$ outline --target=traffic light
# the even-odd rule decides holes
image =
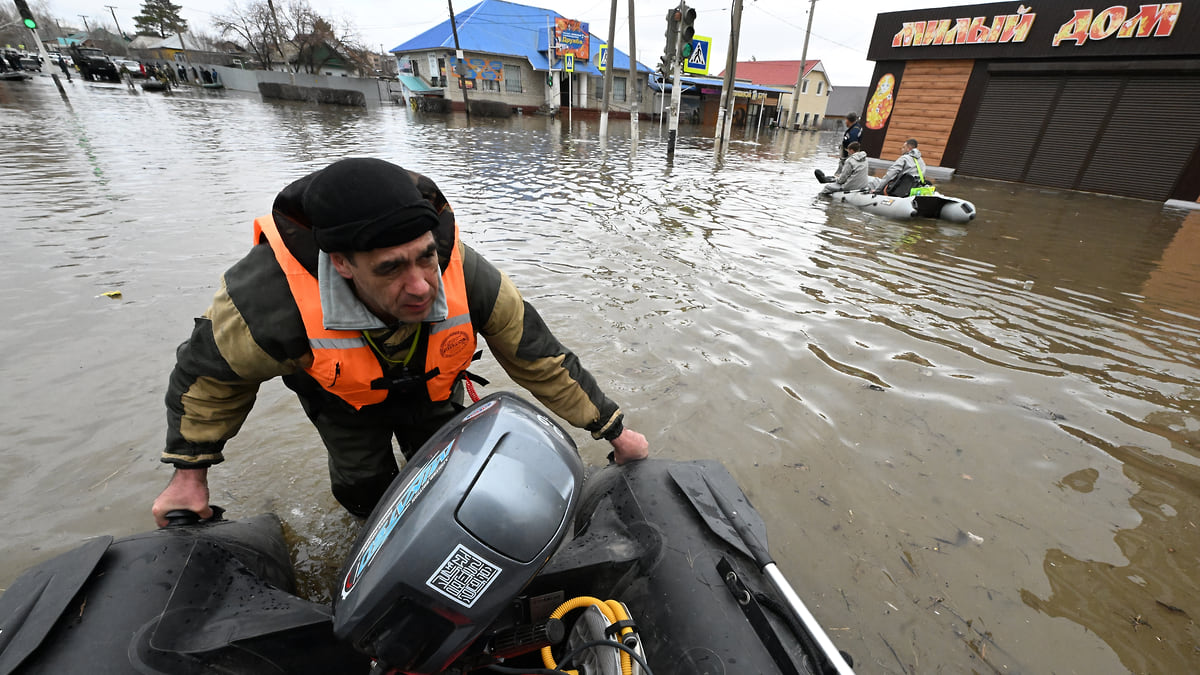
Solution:
[[[676,9],[670,9],[667,13],[667,27],[665,33],[666,42],[663,55],[660,59],[658,70],[665,77],[671,77],[673,70],[673,65],[676,60],[676,44],[678,36],[679,24],[679,19]]]
[[[695,33],[694,22],[697,14],[696,10],[681,2],[680,6],[681,12],[681,22],[679,30],[681,31],[681,38],[680,55],[684,61],[688,60],[692,53],[693,46],[692,42]]]
[[[28,28],[32,30],[37,28],[37,23],[30,10],[27,4],[27,0],[15,0],[18,11],[23,20],[24,25]]]

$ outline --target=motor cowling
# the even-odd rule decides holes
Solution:
[[[486,398],[448,423],[408,462],[368,519],[339,577],[341,583],[334,599],[334,633],[388,667],[411,673],[440,673],[481,634],[538,572],[568,534],[580,497],[584,469],[573,441],[554,421],[513,394],[501,393]]]

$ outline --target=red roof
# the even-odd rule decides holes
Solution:
[[[741,61],[737,62],[735,74],[738,80],[748,80],[754,84],[770,86],[792,86],[796,84],[800,60],[788,60],[786,61]],[[809,73],[819,62],[819,60],[806,60],[805,65],[805,74]],[[725,76],[724,70],[717,77]]]

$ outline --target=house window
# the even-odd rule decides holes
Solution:
[[[810,113],[805,113],[803,119],[803,126],[807,127],[809,125]]]
[[[522,93],[521,69],[520,65],[510,65],[506,64],[503,69],[505,85],[505,91],[509,93]]]
[[[822,81],[818,81],[816,92],[816,95],[821,95],[824,82]]]
[[[801,90],[801,94],[806,94],[808,89],[808,79],[803,79],[802,82]]]
[[[614,77],[613,90],[613,101],[619,101],[623,102],[626,101],[626,84],[627,78],[621,77]]]
[[[482,91],[499,92],[500,90],[499,81],[492,79],[478,79],[476,82],[476,89]]]
[[[820,122],[820,114],[814,114],[813,119],[813,126],[819,126]]]

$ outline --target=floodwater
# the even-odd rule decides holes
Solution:
[[[163,396],[174,352],[215,291],[221,272],[247,250],[252,218],[267,212],[277,189],[342,156],[379,156],[431,175],[456,207],[464,237],[512,277],[565,343],[572,346],[662,458],[720,458],[767,520],[771,549],[800,596],[863,673],[1175,673],[1200,671],[1200,215],[1155,204],[956,178],[942,188],[975,203],[981,215],[969,225],[890,221],[818,199],[813,168],[833,169],[831,134],[741,131],[723,161],[714,159],[710,129],[684,128],[672,164],[659,125],[643,122],[635,153],[626,122],[614,122],[602,147],[596,120],[467,120],[462,116],[421,116],[401,106],[352,109],[272,102],[236,92],[183,92],[170,97],[75,81],[68,106],[45,77],[23,84],[0,83],[0,182],[3,192],[0,462],[0,589],[27,567],[99,534],[123,535],[152,528],[149,506],[171,472],[157,461],[164,436]],[[263,387],[254,413],[211,476],[214,500],[236,518],[270,510],[284,518],[307,596],[323,600],[356,528],[329,494],[323,450],[288,389],[274,381]],[[586,462],[602,463],[607,446],[574,433]],[[513,387],[487,356],[480,370],[498,388]]]

